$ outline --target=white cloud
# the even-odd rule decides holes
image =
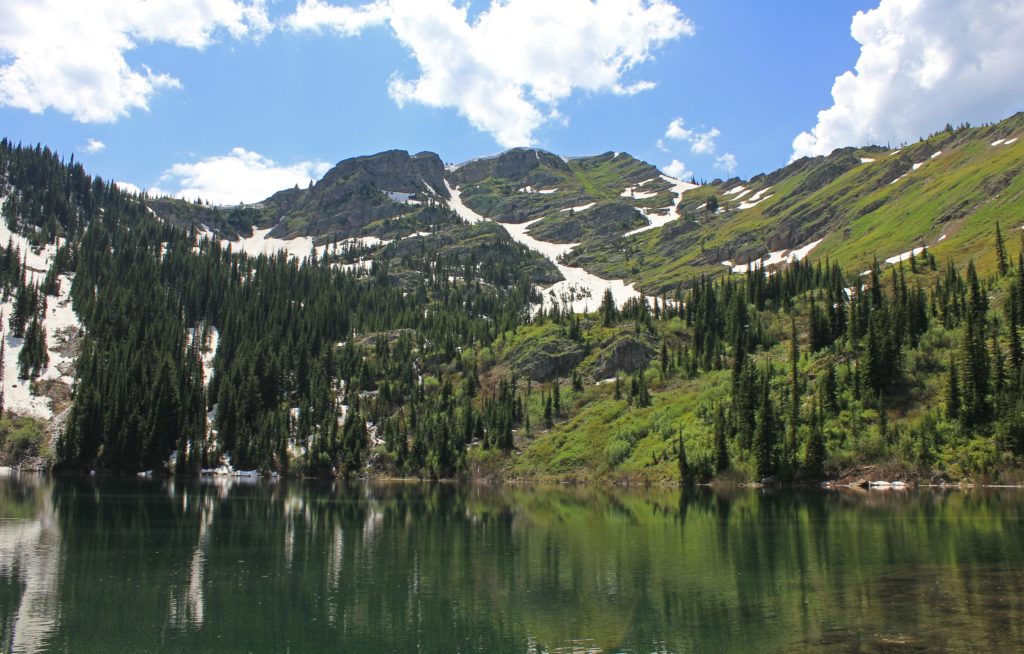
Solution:
[[[674,158],[671,163],[663,167],[663,172],[671,177],[681,180],[692,173],[686,169],[686,164]]]
[[[217,32],[222,30],[236,38],[247,36],[261,37],[272,28],[262,0],[4,0],[0,7],[0,104],[40,113],[49,108],[68,114],[79,122],[113,122],[137,109],[146,110],[153,94],[162,89],[181,88],[181,82],[167,73],[155,73],[145,64],[134,67],[125,60],[125,53],[146,42],[163,42],[201,50],[213,42]]]
[[[198,198],[217,205],[258,202],[278,191],[298,185],[305,187],[309,182],[320,179],[330,168],[330,164],[324,162],[304,161],[289,165],[281,165],[260,154],[237,146],[228,155],[209,157],[194,163],[181,163],[173,165],[161,178],[161,183],[173,185],[176,189],[167,193],[158,189],[149,189],[149,195],[167,194],[191,200]]]
[[[683,117],[677,117],[671,121],[666,129],[663,139],[658,141],[658,148],[665,150],[664,139],[684,141],[689,142],[691,151],[696,154],[714,154],[716,146],[715,139],[722,134],[717,128],[713,127],[706,131],[693,130],[685,127],[685,123]]]
[[[106,147],[105,143],[99,140],[94,138],[89,138],[83,148],[84,152],[91,154],[96,153],[103,151]]]
[[[964,121],[979,122],[1000,119],[1020,109],[1024,98],[1024,3],[1017,0],[882,0],[877,8],[853,16],[850,33],[861,46],[856,68],[837,77],[832,88],[833,106],[818,113],[817,123],[810,132],[802,132],[793,140],[793,158],[826,154],[839,147],[872,144],[897,144],[937,130],[947,123],[957,124]]]
[[[292,31],[310,30],[320,33],[325,29],[333,31],[345,36],[356,36],[365,28],[386,24],[388,16],[388,5],[383,2],[377,2],[359,7],[337,6],[318,0],[305,0],[296,7],[296,11],[285,19],[285,23]]]
[[[664,137],[669,139],[678,140],[688,140],[693,136],[693,131],[686,128],[685,127],[683,118],[677,117],[671,121],[666,130]]]
[[[714,139],[720,135],[720,131],[716,128],[711,128],[709,131],[696,134],[691,142],[691,152],[698,154],[710,154],[714,153],[716,145]]]
[[[119,181],[114,182],[118,188],[128,193],[137,194],[141,193],[141,189],[136,185],[129,182]]]
[[[729,174],[732,174],[736,169],[738,165],[736,158],[732,153],[725,153],[720,156],[716,157],[714,167],[724,171]]]
[[[470,23],[466,5],[457,6],[454,0],[381,0],[354,8],[333,6],[320,0],[303,0],[285,23],[294,30],[330,30],[345,36],[357,35],[365,28],[386,23],[419,64],[419,78],[408,80],[395,73],[388,82],[388,93],[400,106],[413,102],[432,107],[453,107],[475,127],[490,134],[503,146],[530,145],[536,129],[546,122],[559,119],[558,104],[576,91],[598,92],[631,95],[653,88],[653,82],[643,80],[628,82],[623,79],[636,66],[650,59],[652,51],[666,42],[695,32],[693,25],[669,0],[495,0]]]

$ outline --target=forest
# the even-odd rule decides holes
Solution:
[[[53,455],[56,469],[128,473],[151,470],[190,476],[228,461],[236,469],[309,476],[498,477],[571,477],[696,482],[720,479],[811,481],[836,476],[852,466],[884,462],[921,476],[1014,478],[1024,455],[1024,386],[1021,335],[1024,319],[1024,244],[995,233],[997,271],[982,278],[971,261],[938,261],[928,250],[860,276],[826,260],[797,262],[769,276],[758,270],[681,280],[671,295],[634,300],[619,308],[607,293],[595,314],[579,315],[555,306],[541,310],[527,250],[486,225],[466,225],[441,205],[424,206],[417,218],[433,232],[416,247],[384,249],[367,269],[347,267],[330,251],[298,261],[285,255],[251,257],[232,251],[196,228],[155,220],[143,201],[41,146],[27,147],[0,141],[3,218],[8,228],[36,245],[59,245],[50,270],[37,284],[15,245],[0,246],[0,293],[16,307],[4,324],[6,334],[24,339],[19,376],[31,380],[47,365],[44,318],[62,274],[72,278],[71,298],[83,327],[73,399]],[[600,375],[586,356],[611,336],[643,344],[643,356]],[[559,356],[559,351],[529,351],[541,335],[582,354],[544,374],[517,365],[508,354],[514,350],[538,357]],[[589,417],[613,408],[617,417],[600,447],[567,464],[563,454],[584,441]],[[650,409],[685,406],[696,421],[660,421]],[[474,248],[443,252],[441,234],[475,237]]]

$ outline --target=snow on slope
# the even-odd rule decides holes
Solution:
[[[620,194],[620,197],[635,199],[639,200],[652,198],[657,196],[658,192],[649,192],[636,190],[638,187],[629,186]]]
[[[885,259],[885,263],[892,265],[918,256],[924,249],[924,247],[916,247],[911,250]]]
[[[542,219],[538,219],[524,224],[497,223],[505,229],[513,240],[539,253],[551,261],[565,278],[546,289],[538,287],[544,297],[543,306],[548,307],[556,301],[563,305],[570,305],[575,312],[592,311],[597,310],[605,290],[610,288],[618,306],[622,306],[626,301],[639,295],[633,284],[626,285],[622,279],[606,280],[592,274],[581,268],[563,265],[557,260],[562,256],[569,253],[577,244],[559,244],[542,241],[531,236],[527,232],[529,226]],[[448,202],[450,208],[466,222],[475,223],[488,220],[468,207],[462,202],[459,190],[451,187],[446,179],[445,183],[452,197]]]
[[[662,174],[660,178],[672,184],[670,191],[674,196],[672,203],[667,209],[655,210],[650,210],[642,208],[637,209],[648,219],[649,225],[627,232],[624,236],[630,236],[648,231],[665,225],[679,217],[677,211],[679,205],[685,192],[698,187],[698,185],[682,181],[669,176]],[[662,210],[666,213],[657,213]]]
[[[505,228],[513,239],[548,258],[558,269],[564,278],[547,289],[541,289],[544,297],[543,305],[548,308],[556,302],[563,306],[571,306],[572,311],[579,313],[597,310],[606,289],[610,289],[617,306],[621,306],[630,299],[640,297],[633,284],[627,284],[621,279],[606,280],[590,273],[582,268],[563,265],[559,261],[560,257],[572,251],[578,244],[557,244],[539,240],[529,235],[527,229],[542,218],[525,223],[517,224],[497,223]]]
[[[59,296],[46,296],[47,307],[43,323],[45,329],[49,362],[38,378],[42,381],[58,381],[71,385],[75,379],[68,374],[74,362],[72,357],[64,351],[67,338],[81,329],[81,325],[71,306],[70,294],[72,283],[72,276],[59,275]],[[3,380],[3,405],[5,410],[42,419],[50,419],[53,415],[49,398],[36,395],[31,391],[31,381],[19,379],[18,357],[23,346],[23,339],[9,335],[7,321],[13,309],[14,297],[0,303],[0,328],[4,332]],[[11,242],[22,252],[29,270],[29,279],[34,282],[41,283],[55,256],[58,246],[52,243],[34,252],[27,239],[10,231],[4,220],[0,219],[0,238],[4,245]],[[1,210],[6,198],[0,200]]]
[[[241,238],[237,241],[221,240],[222,245],[231,247],[232,251],[237,252],[241,251],[250,256],[255,257],[262,255],[273,256],[282,251],[286,252],[289,256],[301,259],[308,257],[313,251],[313,239],[309,237],[300,237],[286,240],[266,237],[272,228],[253,229],[253,235],[247,238]]]
[[[564,213],[567,212],[579,213],[595,206],[597,202],[592,202],[587,204],[579,206],[562,209],[560,211]]]
[[[743,210],[751,208],[763,201],[773,196],[770,195],[764,195],[773,187],[767,187],[760,190],[738,206],[738,210]]]
[[[445,179],[445,185],[451,197],[448,203],[449,207],[461,218],[468,223],[473,224],[486,220],[485,218],[475,212],[464,204],[461,200],[461,195],[459,190],[452,187]]]
[[[744,264],[734,264],[731,260],[721,261],[722,265],[728,266],[733,273],[741,274],[746,272],[751,268],[755,270],[760,269],[767,269],[785,263],[800,261],[805,258],[815,247],[821,243],[824,239],[811,242],[799,248],[791,250],[782,250],[770,252],[766,257]]]

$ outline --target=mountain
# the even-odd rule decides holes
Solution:
[[[8,329],[4,358],[4,407],[49,421],[49,437],[32,425],[0,420],[0,460],[37,455],[65,469],[194,474],[207,469],[346,476],[379,473],[402,476],[660,481],[713,479],[807,481],[860,469],[912,479],[1016,478],[1024,464],[1024,347],[1024,267],[1017,244],[1024,198],[1024,118],[1020,114],[995,125],[950,127],[897,151],[872,145],[796,161],[770,174],[698,185],[674,179],[623,152],[568,159],[537,149],[519,149],[445,168],[437,154],[394,151],[342,161],[311,187],[283,190],[256,204],[225,207],[127,194],[46,149],[0,144],[0,196],[7,246],[0,245],[0,300]]]
[[[721,273],[724,261],[740,267],[764,259],[773,261],[813,244],[813,256],[839,262],[849,272],[868,270],[876,256],[881,262],[919,247],[928,247],[937,257],[974,258],[980,270],[993,270],[993,233],[997,220],[1009,229],[1021,226],[1024,183],[1024,114],[1017,114],[993,126],[948,128],[898,150],[879,147],[839,149],[826,157],[802,158],[779,170],[747,180],[718,180],[687,193],[680,207],[684,219],[625,240],[607,239],[577,248],[568,260],[597,274],[635,281],[650,293],[672,288],[679,281],[704,273]],[[719,207],[713,211],[707,207],[712,196]]]
[[[452,194],[477,217],[509,225],[526,225],[521,233],[543,243],[573,246],[557,250],[566,263],[608,281],[619,280],[651,295],[667,292],[699,275],[723,273],[725,263],[740,272],[749,263],[770,265],[810,253],[839,262],[847,271],[867,270],[875,258],[883,261],[924,246],[939,255],[973,256],[983,271],[992,269],[991,238],[996,220],[1015,228],[1015,213],[1024,199],[1024,113],[993,125],[950,127],[897,150],[878,146],[840,149],[825,157],[802,158],[778,170],[749,179],[715,180],[699,187],[667,177],[651,165],[620,152],[568,159],[541,150],[522,148],[444,168],[437,154],[394,151],[342,161],[309,189],[286,189],[253,206],[213,208],[167,199],[146,201],[155,213],[178,224],[203,225],[228,238],[250,235],[252,229],[271,229],[267,237],[287,240],[306,236],[320,245],[355,237],[393,237],[416,232],[413,222],[399,228],[397,219],[415,214],[421,201],[452,206]]]

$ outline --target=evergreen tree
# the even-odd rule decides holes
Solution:
[[[1007,275],[1009,268],[1007,255],[999,223],[997,220],[996,227],[996,234],[995,232],[996,244],[997,266],[999,276],[1002,277]]]
[[[776,458],[777,426],[774,407],[770,392],[769,380],[771,375],[770,368],[764,372],[761,388],[760,399],[757,414],[756,428],[754,434],[754,450],[758,479],[770,478],[776,473]]]
[[[683,438],[681,433],[678,439],[678,464],[680,479],[680,483],[685,486],[690,486],[694,484],[694,479],[691,467],[688,462]]]
[[[947,417],[951,420],[956,420],[960,418],[961,410],[960,385],[957,367],[955,359],[951,356],[948,368],[949,368],[946,393],[946,411]]]

